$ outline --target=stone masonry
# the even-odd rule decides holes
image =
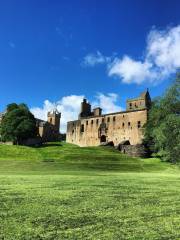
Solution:
[[[151,103],[151,99],[148,90],[142,93],[138,98],[132,99],[127,100],[126,111],[119,112],[106,114],[102,114],[102,108],[96,108],[91,111],[91,106],[85,98],[81,105],[81,111],[79,115],[79,119],[75,121],[68,122],[67,127],[67,142],[71,143],[76,144],[82,147],[87,146],[97,146],[103,143],[113,141],[114,145],[116,146],[123,141],[128,140],[131,145],[141,144],[143,137],[143,126],[147,121],[148,111],[150,107]]]

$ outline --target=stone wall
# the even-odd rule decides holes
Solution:
[[[84,118],[74,121],[68,122],[67,127],[67,142],[76,144],[80,146],[96,146],[100,145],[102,141],[108,142],[113,141],[115,146],[121,142],[128,139],[131,145],[141,144],[143,137],[143,126],[147,120],[147,109],[142,109],[140,110],[135,110],[122,112],[103,115],[99,116],[95,116]]]
[[[138,145],[121,145],[120,149],[119,149],[121,152],[130,156],[137,157],[146,157],[148,156],[148,152],[144,145],[140,144],[136,144]]]

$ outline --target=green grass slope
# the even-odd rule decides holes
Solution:
[[[160,162],[160,159],[147,159],[133,158],[123,155],[116,151],[110,148],[95,147],[83,148],[68,144],[62,143],[52,143],[40,148],[32,148],[17,146],[0,146],[0,239],[95,239],[180,239],[180,171],[178,167],[167,163]]]

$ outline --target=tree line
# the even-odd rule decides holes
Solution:
[[[157,98],[152,102],[152,106],[148,114],[148,120],[145,126],[145,133],[144,142],[148,147],[152,153],[154,153],[162,158],[163,160],[168,161],[173,163],[180,162],[180,72],[178,72],[176,78],[171,85],[166,91],[162,97]]]

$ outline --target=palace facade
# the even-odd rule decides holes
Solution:
[[[144,136],[143,129],[144,124],[147,122],[148,112],[151,105],[151,99],[148,90],[147,90],[138,97],[133,99],[128,99],[126,103],[126,110],[124,111],[106,114],[102,114],[102,108],[96,108],[91,111],[91,106],[85,98],[81,104],[81,111],[78,120],[68,122],[67,127],[67,134],[66,139],[68,143],[76,144],[82,147],[89,146],[97,146],[103,144],[101,143],[113,142],[115,146],[121,143],[128,141],[130,145],[134,145],[141,144]]]

